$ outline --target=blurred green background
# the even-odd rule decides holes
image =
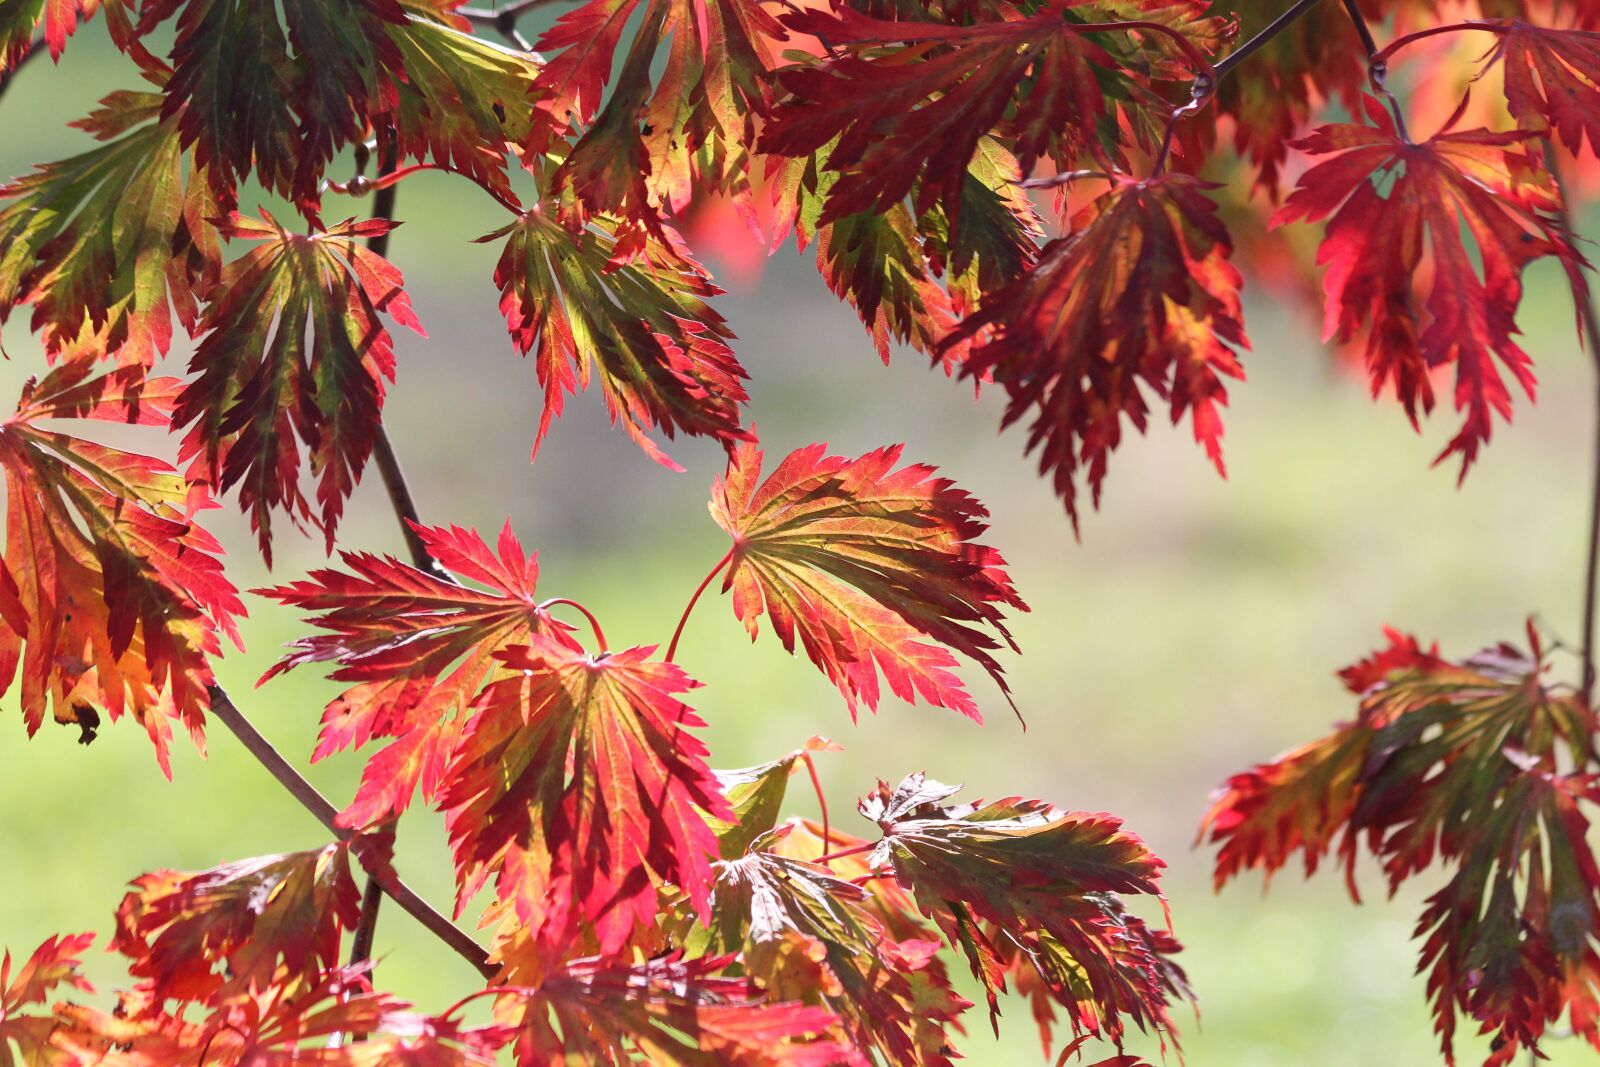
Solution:
[[[1417,438],[1393,404],[1372,404],[1361,381],[1335,370],[1315,336],[1316,316],[1251,290],[1249,381],[1234,388],[1227,429],[1228,480],[1218,479],[1183,427],[1158,426],[1115,456],[1104,502],[1076,542],[1058,503],[1021,454],[1021,433],[996,434],[1001,399],[946,380],[911,352],[882,367],[852,312],[829,295],[810,262],[787,249],[721,301],[753,380],[751,413],[771,454],[823,439],[845,454],[904,440],[908,458],[935,464],[993,509],[992,535],[1034,611],[1015,622],[1024,655],[1005,664],[1028,727],[1024,733],[980,672],[967,672],[991,719],[982,728],[950,712],[887,701],[876,717],[854,724],[820,674],[767,639],[751,647],[725,601],[707,600],[690,623],[678,660],[707,686],[698,695],[718,767],[759,763],[821,732],[847,747],[820,764],[841,826],[865,832],[850,803],[874,781],[921,769],[983,797],[1017,793],[1122,816],[1170,862],[1167,889],[1203,1017],[1184,1026],[1183,1049],[1194,1067],[1351,1067],[1439,1062],[1409,931],[1432,879],[1392,902],[1370,876],[1368,904],[1351,905],[1334,876],[1304,882],[1291,870],[1263,897],[1257,878],[1212,894],[1207,852],[1191,846],[1209,791],[1226,775],[1312,737],[1354,707],[1331,673],[1375,646],[1386,621],[1435,639],[1453,656],[1520,633],[1529,612],[1575,644],[1594,377],[1574,338],[1569,300],[1553,271],[1534,271],[1522,320],[1542,380],[1539,406],[1522,405],[1464,486],[1428,464],[1455,424],[1446,413]],[[540,551],[542,591],[584,600],[618,646],[664,641],[694,585],[725,548],[704,503],[721,454],[700,441],[669,446],[687,474],[659,469],[609,426],[598,395],[576,399],[532,466],[527,461],[541,402],[532,364],[516,356],[505,334],[491,277],[497,248],[469,242],[503,223],[501,210],[464,182],[423,174],[402,186],[393,252],[431,339],[399,332],[400,373],[384,413],[426,520],[496,530],[509,514],[525,545]],[[0,942],[24,954],[52,931],[107,931],[125,880],[156,867],[187,869],[323,843],[325,834],[217,727],[205,760],[179,742],[171,784],[160,776],[143,733],[119,722],[87,749],[50,723],[29,743],[11,695],[0,728]],[[88,138],[61,125],[134,77],[93,27],[74,43],[60,68],[28,67],[0,107],[0,176],[84,148]],[[297,761],[308,758],[322,705],[335,691],[315,670],[300,670],[252,692],[253,682],[300,629],[295,617],[251,597],[246,654],[226,658],[219,675],[260,728]],[[379,983],[437,1010],[473,985],[474,975],[391,906],[378,926]],[[285,533],[269,576],[232,501],[208,523],[229,548],[240,588],[294,578],[323,561],[320,545]],[[398,867],[432,901],[448,906],[452,874],[438,818],[416,809],[403,822]],[[1038,1063],[1042,1053],[1024,1005],[1011,1003],[998,1042],[975,1011],[964,1053],[977,1065]],[[375,475],[357,491],[340,534],[346,547],[403,555],[399,533]],[[22,310],[5,329],[4,397],[42,365]],[[306,772],[337,803],[352,795],[360,760],[346,754]],[[114,983],[118,961],[96,950],[89,970],[104,987]],[[1593,1053],[1552,1043],[1556,1063],[1593,1062]],[[172,458],[177,441],[150,435],[143,447]],[[1463,1063],[1484,1050],[1461,1041]]]

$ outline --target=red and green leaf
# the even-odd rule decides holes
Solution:
[[[188,476],[224,492],[236,485],[267,560],[271,561],[271,513],[281,509],[297,526],[306,521],[324,531],[331,552],[338,520],[371,452],[380,423],[386,382],[395,380],[392,339],[380,318],[380,312],[421,334],[397,269],[359,242],[393,227],[387,220],[348,221],[311,235],[292,233],[263,212],[264,221],[234,216],[223,229],[225,236],[262,242],[225,268],[200,325],[203,335],[190,366],[198,375],[179,397],[173,422],[188,429],[180,456],[192,464]],[[317,482],[315,511],[299,486],[302,444]]]
[[[497,891],[496,908],[539,945],[555,952],[590,937],[605,955],[620,950],[636,928],[655,922],[658,883],[670,883],[684,892],[699,913],[707,908],[717,842],[707,817],[728,821],[733,815],[705,761],[706,748],[693,732],[703,721],[676,696],[698,685],[677,666],[650,658],[652,647],[589,655],[567,644],[533,634],[526,646],[499,654],[513,675],[496,682],[481,695],[447,772],[439,796],[455,858],[459,909],[493,877]]]
[[[743,969],[774,997],[823,1005],[838,1016],[852,1045],[883,1062],[904,1067],[949,1067],[958,1017],[971,1004],[950,990],[942,967],[933,967],[939,943],[929,940],[895,941],[869,908],[870,891],[814,863],[781,856],[769,849],[788,831],[787,827],[758,839],[744,855],[717,863],[710,931],[691,928],[684,935],[690,944],[708,953],[739,953]]]
[[[34,45],[38,26],[42,23],[44,27],[43,40],[53,59],[59,59],[65,48],[66,39],[75,33],[80,22],[93,15],[100,7],[100,0],[8,0],[0,6],[0,76],[18,64]]]
[[[873,869],[891,873],[937,924],[951,946],[961,950],[988,993],[992,1015],[997,1013],[996,993],[1004,991],[1007,962],[1019,954],[1034,968],[1053,1000],[1065,1008],[1075,1036],[1090,1035],[1121,1044],[1129,1019],[1140,1029],[1176,1035],[1169,1011],[1171,1001],[1188,994],[1183,971],[1167,957],[1180,949],[1176,940],[1127,912],[1118,894],[1160,895],[1158,877],[1164,863],[1115,819],[1103,814],[1062,813],[1041,802],[1009,798],[986,804],[944,805],[957,790],[914,773],[892,790],[884,783],[860,802],[859,810],[884,833],[867,862]]]
[[[501,307],[514,341],[524,354],[536,348],[536,372],[545,391],[544,409],[534,447],[535,455],[552,422],[562,414],[566,395],[587,387],[596,376],[610,415],[647,454],[664,465],[678,469],[647,434],[658,427],[670,440],[679,432],[714,438],[729,448],[754,436],[742,424],[740,406],[748,400],[743,384],[747,376],[728,345],[734,334],[705,300],[721,293],[701,267],[669,237],[623,230],[614,221],[598,219],[575,234],[537,209],[481,240],[507,239],[494,278],[502,293]]]
[[[361,891],[351,873],[351,842],[339,842],[316,850],[242,860],[198,873],[161,870],[140,876],[118,909],[114,947],[130,960],[129,971],[153,1000],[200,1001],[219,1004],[233,998],[304,993],[340,964],[341,933],[355,926],[361,914]]]
[[[1040,472],[1049,474],[1076,527],[1078,480],[1086,480],[1097,505],[1111,452],[1120,444],[1125,420],[1143,433],[1149,419],[1149,393],[1167,402],[1174,424],[1189,411],[1195,436],[1219,471],[1223,471],[1221,406],[1227,402],[1225,377],[1243,378],[1235,349],[1249,347],[1241,319],[1239,271],[1229,261],[1233,246],[1202,181],[1188,175],[1169,173],[1143,180],[1115,174],[1109,190],[1076,215],[1071,234],[1047,244],[1030,272],[990,294],[945,344],[972,343],[961,370],[980,380],[991,377],[1009,396],[1003,426],[1033,414],[1027,448],[1038,450]]]
[[[256,592],[309,613],[321,633],[294,641],[293,650],[264,676],[263,682],[288,669],[311,663],[335,663],[332,680],[353,684],[327,705],[313,762],[376,738],[395,739],[368,761],[355,799],[339,816],[346,826],[366,826],[401,814],[419,785],[429,803],[437,797],[445,769],[456,750],[472,702],[488,682],[511,675],[495,655],[539,636],[563,641],[567,632],[535,599],[538,556],[525,554],[507,522],[498,538],[498,557],[474,530],[416,527],[423,545],[443,569],[486,587],[481,591],[390,558],[363,553],[343,553],[347,572],[323,568],[304,581]]]
[[[731,958],[718,957],[684,960],[679,952],[637,964],[605,959],[574,960],[547,977],[538,987],[502,998],[496,1014],[517,1019],[518,1032],[514,1047],[520,1067],[559,1067],[575,1060],[610,1067],[641,1061],[675,1067],[832,1067],[864,1063],[855,1051],[829,1037],[838,1021],[828,1010],[792,1002],[769,1002],[750,980],[717,975]]]
[[[952,649],[976,661],[1008,695],[995,651],[1004,643],[1014,648],[1001,608],[1028,610],[1012,585],[1000,554],[977,540],[987,528],[982,504],[925,465],[896,468],[902,448],[882,448],[853,460],[829,455],[821,443],[793,452],[762,482],[762,452],[752,445],[740,448],[712,490],[711,515],[733,539],[723,591],[732,593],[734,611],[754,640],[763,614],[787,651],[794,652],[797,637],[809,657],[842,693],[853,718],[861,705],[877,710],[880,672],[895,695],[911,703],[918,698],[982,721],[976,703],[951,668],[957,665]]]
[[[150,365],[171,347],[173,312],[186,330],[193,331],[199,318],[198,302],[205,299],[220,270],[220,250],[211,218],[218,212],[205,181],[180,147],[177,123],[158,118],[163,98],[152,92],[117,92],[105,98],[97,111],[75,124],[105,143],[85,153],[42,166],[0,188],[0,323],[19,305],[33,304],[32,326],[50,356],[115,355],[120,362]]]
[[[38,730],[48,706],[58,722],[78,724],[85,742],[93,738],[102,709],[114,719],[129,712],[146,728],[163,770],[170,774],[167,752],[174,717],[201,743],[213,677],[210,659],[220,654],[221,634],[240,644],[234,620],[245,611],[223,573],[220,545],[193,521],[196,512],[212,505],[201,488],[191,487],[166,463],[46,429],[40,421],[68,418],[165,427],[181,386],[175,379],[146,379],[141,368],[129,367],[96,376],[90,364],[64,364],[42,381],[26,387],[15,414],[0,427],[0,458],[7,484],[7,529],[0,590],[0,691],[20,678],[19,700],[30,735]]]
[[[1504,643],[1455,664],[1390,630],[1388,647],[1341,674],[1362,697],[1357,718],[1329,736],[1229,780],[1216,796],[1200,830],[1218,847],[1217,884],[1250,867],[1271,873],[1301,851],[1309,874],[1336,847],[1354,896],[1354,865],[1363,847],[1382,863],[1391,891],[1438,860],[1454,870],[1450,882],[1431,898],[1417,929],[1439,1032],[1448,1058],[1458,1013],[1476,1020],[1483,1032],[1496,1032],[1494,1065],[1507,1063],[1570,1008],[1574,1028],[1596,1043],[1600,965],[1592,943],[1600,924],[1600,876],[1583,837],[1588,823],[1578,804],[1598,799],[1590,773],[1561,773],[1557,767],[1592,767],[1594,717],[1580,698],[1549,681],[1537,634],[1530,628],[1531,654]]]

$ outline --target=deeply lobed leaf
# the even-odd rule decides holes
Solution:
[[[1521,133],[1442,132],[1420,144],[1409,142],[1376,98],[1365,100],[1368,124],[1324,126],[1296,145],[1313,156],[1334,155],[1306,172],[1273,223],[1330,220],[1316,259],[1326,267],[1324,337],[1345,344],[1365,334],[1365,359],[1374,394],[1390,384],[1414,424],[1435,405],[1431,374],[1447,366],[1455,369],[1454,404],[1464,423],[1434,462],[1460,454],[1462,478],[1492,434],[1493,415],[1511,418],[1512,402],[1499,363],[1531,398],[1535,385],[1531,359],[1515,341],[1524,267],[1546,255],[1561,261],[1578,302],[1586,298],[1585,263],[1562,224],[1560,193]]]
[[[1042,802],[1010,798],[987,804],[943,805],[958,790],[913,774],[892,790],[884,783],[861,801],[858,809],[884,833],[868,860],[872,869],[890,873],[936,923],[952,947],[959,947],[987,991],[993,1017],[1009,960],[1025,958],[1055,1003],[1065,1007],[1075,1037],[1096,1036],[1121,1045],[1129,1019],[1139,1028],[1176,1035],[1169,1011],[1171,1000],[1188,994],[1184,973],[1168,957],[1181,948],[1176,940],[1127,912],[1118,893],[1160,895],[1158,880],[1163,863],[1111,816],[1058,812]]]
[[[389,220],[347,221],[312,235],[292,233],[264,212],[264,221],[233,216],[222,230],[226,236],[262,242],[226,266],[200,324],[203,335],[189,368],[198,374],[179,397],[172,421],[187,428],[180,459],[192,462],[187,476],[222,493],[236,485],[267,562],[271,562],[271,513],[281,509],[293,523],[309,522],[324,531],[330,553],[343,506],[370,455],[380,423],[386,380],[394,381],[393,340],[380,319],[380,312],[421,334],[397,269],[358,241],[391,229]],[[300,489],[300,444],[306,448],[317,484],[315,511]]]
[[[675,697],[697,684],[675,665],[650,658],[653,647],[590,655],[559,641],[531,634],[525,646],[498,654],[513,674],[492,684],[480,697],[444,778],[439,797],[455,859],[459,909],[493,877],[497,892],[496,910],[546,958],[591,938],[602,955],[619,952],[637,927],[649,928],[656,918],[658,883],[667,882],[682,890],[699,912],[706,909],[717,842],[706,818],[726,820],[733,815],[705,761],[706,747],[691,731],[703,725],[694,711]]]
[[[115,355],[120,362],[150,365],[171,347],[173,313],[188,332],[196,329],[200,306],[219,276],[222,257],[211,218],[219,212],[200,169],[181,148],[177,120],[161,119],[162,96],[145,92],[119,92],[106,97],[96,111],[77,124],[105,143],[85,153],[43,167],[0,188],[0,285],[0,323],[20,304],[33,304],[32,326],[49,356]]]
[[[826,446],[817,443],[790,454],[761,482],[762,452],[751,444],[740,448],[712,490],[712,517],[734,538],[722,591],[732,593],[734,611],[754,640],[764,614],[786,650],[793,652],[797,636],[809,657],[842,693],[853,718],[861,705],[877,710],[880,671],[895,696],[951,708],[981,722],[976,704],[954,672],[951,648],[973,659],[1008,693],[994,652],[1003,640],[1015,650],[1001,608],[1028,609],[1012,585],[1000,553],[976,541],[987,528],[982,504],[925,465],[896,468],[902,448],[884,447],[853,460],[826,454]]]
[[[705,300],[721,293],[701,267],[671,238],[623,231],[617,223],[600,219],[575,234],[537,209],[481,240],[507,238],[494,278],[502,293],[501,308],[515,342],[525,355],[536,347],[536,370],[546,397],[534,448],[535,456],[553,420],[561,416],[565,395],[587,387],[595,374],[611,417],[652,459],[680,470],[647,435],[657,426],[670,440],[678,431],[715,438],[729,448],[754,437],[741,423],[740,406],[748,400],[743,383],[747,376],[728,345],[734,335]]]
[[[0,427],[0,462],[7,484],[7,527],[0,592],[0,692],[20,678],[19,700],[30,735],[37,731],[49,706],[58,722],[78,724],[85,743],[94,737],[102,709],[113,719],[130,712],[149,733],[162,769],[169,774],[170,718],[178,718],[200,744],[213,676],[209,660],[220,653],[221,634],[240,644],[234,621],[245,610],[223,573],[220,545],[193,520],[196,512],[213,505],[201,488],[189,486],[166,463],[46,429],[39,422],[63,417],[165,427],[181,385],[173,379],[146,379],[141,367],[127,367],[97,376],[89,363],[65,363],[42,381],[27,385],[14,415]]]
[[[525,554],[507,521],[497,540],[498,555],[471,529],[415,527],[424,546],[443,569],[487,587],[487,592],[415,568],[393,558],[346,552],[341,558],[353,574],[330,569],[314,571],[307,580],[256,592],[310,613],[322,633],[296,640],[293,650],[263,676],[263,682],[287,670],[310,663],[337,663],[332,679],[353,684],[326,706],[314,761],[380,737],[396,739],[369,760],[355,798],[339,817],[344,826],[372,825],[403,813],[419,785],[426,800],[435,800],[474,699],[489,681],[511,675],[495,654],[526,643],[535,635],[568,642],[567,631],[536,600],[537,554]]]
[[[519,1029],[515,1047],[519,1067],[560,1067],[575,1059],[607,1067],[639,1062],[683,1067],[826,1067],[863,1062],[849,1047],[828,1038],[837,1021],[828,1011],[791,1002],[766,1002],[751,981],[717,975],[729,961],[726,956],[685,960],[679,952],[636,964],[604,959],[579,959],[566,964],[536,987],[501,998],[496,1014],[514,1019]]]
[[[1363,846],[1382,863],[1391,891],[1438,859],[1454,871],[1449,882],[1430,899],[1417,930],[1439,1033],[1448,1059],[1458,1014],[1466,1014],[1496,1036],[1490,1065],[1508,1063],[1570,1009],[1574,1029],[1600,1047],[1596,1023],[1600,977],[1593,941],[1600,930],[1600,877],[1583,837],[1588,823],[1579,806],[1600,799],[1592,780],[1594,716],[1580,698],[1545,681],[1543,652],[1530,626],[1531,654],[1503,644],[1454,664],[1392,630],[1387,648],[1342,673],[1349,687],[1362,695],[1357,719],[1324,738],[1229,780],[1217,793],[1200,831],[1219,847],[1216,869],[1218,884],[1247,868],[1278,869],[1297,851],[1303,853],[1308,873],[1336,846],[1354,896],[1354,865]]]
[[[1148,392],[1167,402],[1174,424],[1190,412],[1194,435],[1219,471],[1223,471],[1221,407],[1227,400],[1225,377],[1243,378],[1234,348],[1249,348],[1241,319],[1239,271],[1230,262],[1232,243],[1202,180],[1170,172],[1145,180],[1113,174],[1110,189],[1075,216],[1072,233],[1045,246],[1032,270],[990,294],[944,345],[972,342],[962,373],[981,379],[990,377],[1008,393],[1004,426],[1032,413],[1027,448],[1038,450],[1040,471],[1050,475],[1076,528],[1078,481],[1085,478],[1097,505],[1111,452],[1120,444],[1124,419],[1143,433],[1149,418]]]

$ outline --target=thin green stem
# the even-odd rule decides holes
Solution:
[[[673,662],[678,645],[688,619],[700,597],[713,579],[731,562],[735,548],[730,548],[727,552],[697,586],[681,616],[670,640],[665,658],[667,662]]]

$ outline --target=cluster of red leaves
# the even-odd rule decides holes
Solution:
[[[1600,801],[1595,775],[1594,717],[1580,698],[1545,680],[1546,664],[1537,633],[1529,626],[1530,653],[1502,644],[1455,664],[1391,629],[1388,646],[1340,674],[1360,699],[1357,718],[1327,736],[1232,778],[1219,790],[1200,830],[1217,847],[1217,885],[1246,869],[1277,870],[1299,851],[1309,875],[1333,851],[1344,866],[1351,895],[1356,897],[1355,864],[1363,850],[1380,861],[1391,891],[1438,861],[1452,872],[1449,881],[1430,898],[1416,930],[1439,1034],[1448,1059],[1459,1014],[1495,1037],[1489,1065],[1509,1064],[1522,1049],[1535,1049],[1546,1029],[1568,1012],[1573,1030],[1600,1048],[1600,953],[1600,871],[1586,842],[1586,806]]]

